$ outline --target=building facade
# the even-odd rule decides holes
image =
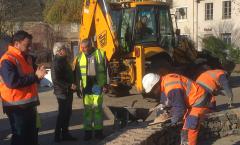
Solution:
[[[236,40],[240,39],[240,1],[238,0],[188,0],[190,1],[182,0],[173,0],[173,3],[171,12],[176,14],[176,20],[178,27],[181,31],[181,35],[184,35],[192,39],[195,43],[198,50],[202,50],[202,38],[210,36],[216,36],[221,38],[227,43],[232,43],[240,47],[240,43]]]

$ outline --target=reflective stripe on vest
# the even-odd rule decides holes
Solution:
[[[86,86],[87,72],[87,60],[86,56],[82,53],[80,51],[79,57],[77,63],[78,61],[79,66],[81,79],[82,81],[81,82],[84,89]]]
[[[219,70],[210,70],[205,72],[204,72],[198,77],[196,82],[206,89],[207,89],[207,91],[211,92],[211,93],[217,89],[218,89],[219,85],[220,87],[219,81],[219,79],[218,81],[220,75],[225,73],[223,72],[225,71]]]
[[[209,86],[209,85],[204,82],[200,81],[198,81],[196,82],[208,91],[208,92],[212,93],[214,90],[210,87]]]
[[[221,74],[225,74],[226,73],[222,70],[213,70],[211,71],[207,71],[207,74],[211,76],[215,81],[217,85],[221,85],[219,83],[219,77]]]
[[[38,97],[36,96],[31,97],[33,98],[18,101],[10,102],[9,101],[7,102],[3,100],[2,102],[3,106],[11,106],[18,105],[22,105],[33,102],[38,101]]]
[[[98,63],[96,67],[97,67],[97,77],[96,75],[98,84],[101,88],[106,82],[106,79],[105,72],[106,74],[104,57],[104,52],[103,52],[98,49],[96,49],[93,53],[93,54],[97,60],[97,64]],[[81,80],[82,80],[82,84],[83,88],[85,88],[87,84],[86,85],[87,81],[87,59],[84,53],[80,53],[78,57],[78,61],[77,61],[79,65]]]
[[[217,78],[216,73],[211,72],[207,71],[209,72],[205,72],[212,77],[212,78],[216,80]]]
[[[183,93],[181,97],[183,97],[185,104],[187,107],[191,107],[197,100],[203,96],[206,92],[202,87],[191,80],[183,76],[176,74],[169,74],[167,75],[162,77],[161,89],[166,95],[168,98],[168,93],[174,90],[180,89],[182,92]]]
[[[195,107],[207,107],[209,105],[211,97],[210,98],[210,94],[206,93],[200,97],[192,106]]]
[[[182,86],[185,85],[186,87],[186,96],[188,96],[191,90],[192,81],[190,80],[188,80],[187,83],[179,81],[175,81],[166,83],[165,86],[166,87],[172,86],[173,85],[177,85],[178,84]]]

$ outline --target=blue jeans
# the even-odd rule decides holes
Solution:
[[[6,113],[9,119],[11,127],[12,133],[11,145],[35,145],[39,144],[37,142],[38,135],[36,125],[36,111],[35,107],[30,107],[32,108],[16,108],[11,110],[7,110]]]

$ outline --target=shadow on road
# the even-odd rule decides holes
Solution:
[[[89,141],[84,141],[83,139],[84,135],[84,131],[81,127],[80,129],[74,129],[70,131],[73,136],[79,139],[77,140],[79,141],[71,142],[67,142],[55,143],[53,139],[54,139],[54,134],[53,132],[40,135],[39,136],[39,144],[42,145],[95,145],[99,143],[100,141],[101,140],[94,139],[94,135],[93,133],[93,138]],[[104,134],[107,136],[113,133],[113,128],[110,124],[110,126],[104,126]]]
[[[222,111],[229,109],[229,105],[227,104],[221,104],[223,105],[218,105],[217,108],[216,112],[217,110],[217,112]],[[232,105],[233,107],[231,108],[236,108],[240,107],[240,103],[233,103]]]
[[[51,87],[39,87],[38,90],[39,93],[46,92],[53,90],[53,88]]]
[[[89,141],[85,141],[83,140],[84,134],[84,130],[81,128],[77,129],[74,129],[70,131],[71,134],[79,140],[75,141],[63,141],[59,143],[55,143],[54,140],[54,133],[53,131],[45,133],[44,134],[41,130],[40,132],[39,137],[39,145],[95,145],[99,143],[100,141],[101,140],[94,139],[94,133],[93,135],[93,139],[92,139]],[[106,136],[110,135],[114,132],[113,130],[113,126],[109,125],[111,126],[105,126],[104,129],[104,133]],[[2,140],[1,138],[0,143],[2,145],[10,145],[10,140]]]
[[[230,79],[230,83],[232,87],[233,88],[240,87],[240,76],[231,76]]]
[[[39,134],[39,141],[40,145],[50,145],[54,144],[53,140],[54,136],[54,132],[56,121],[56,120],[58,113],[57,111],[51,111],[53,112],[40,113],[40,115],[42,126],[40,129]],[[70,132],[80,140],[76,142],[76,145],[79,145],[79,144],[79,143],[82,139],[83,135],[83,131],[80,126],[82,126],[83,122],[83,109],[74,109],[72,113],[72,119],[71,117],[70,127],[74,128]],[[8,118],[3,118],[5,119],[0,119],[0,124],[3,125],[8,125],[9,127],[7,130],[7,126],[4,130],[0,130],[0,145],[10,145],[9,137],[10,137],[11,132],[9,123]],[[105,134],[107,135],[111,134],[113,130],[110,128],[114,128],[111,126],[107,126],[105,127],[104,128]],[[65,142],[64,145],[75,145],[75,143],[73,142]],[[105,112],[104,113],[104,120],[109,120],[109,119]],[[86,143],[82,144],[80,144],[81,145],[85,145]],[[92,143],[95,144],[96,144],[96,142]]]
[[[237,142],[232,145],[240,145],[240,141]]]
[[[205,140],[207,139],[201,140],[200,141],[198,140],[199,141],[197,145],[211,145],[219,138],[212,138],[210,139],[209,139]]]

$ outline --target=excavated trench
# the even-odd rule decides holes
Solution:
[[[148,126],[148,122],[141,123],[132,125],[120,130],[108,137],[99,144],[103,145],[178,145],[180,140],[180,136],[179,136],[182,125],[180,124],[177,126],[171,126],[168,124],[159,124]],[[200,144],[204,144],[205,141],[210,141],[216,140],[220,138],[235,135],[240,135],[240,108],[236,108],[223,111],[207,114],[205,121],[201,123],[201,127],[199,140]]]

